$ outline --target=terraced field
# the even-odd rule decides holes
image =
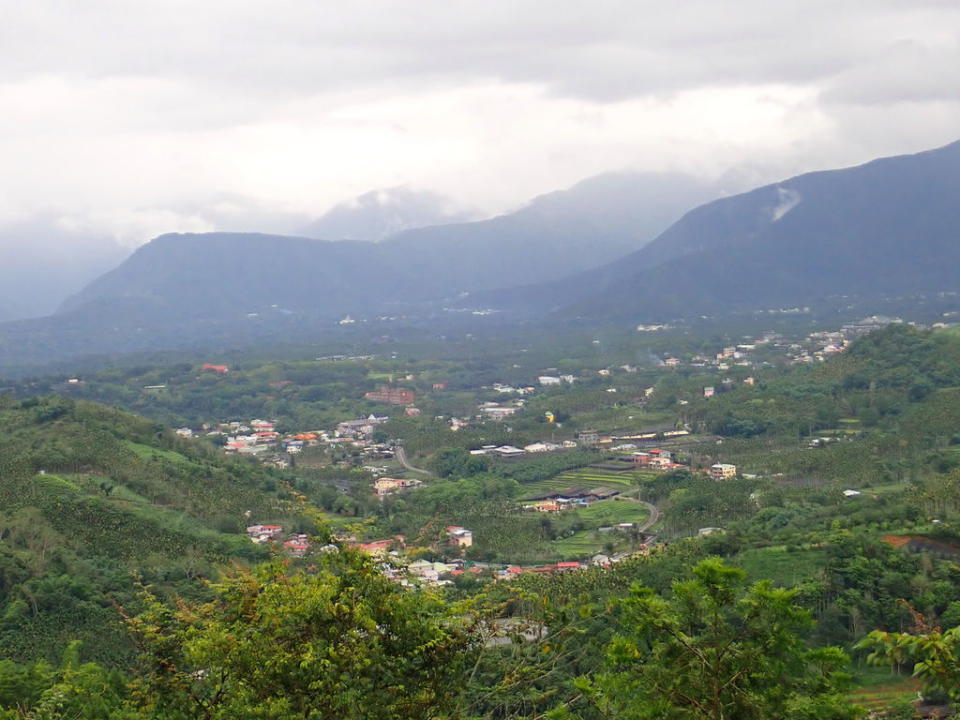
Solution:
[[[614,471],[588,467],[566,471],[552,478],[524,485],[522,497],[526,498],[574,487],[586,488],[607,487],[623,492],[636,488],[638,480],[655,476],[657,471],[641,470]]]
[[[587,524],[596,527],[613,525],[617,523],[626,522],[642,523],[650,516],[646,506],[630,501],[605,500],[594,503],[587,507],[573,511],[577,513],[577,516]]]
[[[561,560],[583,559],[604,551],[606,544],[611,543],[616,551],[632,549],[628,536],[620,532],[599,532],[597,528],[624,522],[644,523],[648,516],[648,510],[642,505],[629,501],[608,500],[595,503],[586,508],[569,512],[574,513],[590,527],[577,531],[572,535],[554,540],[549,543],[549,548]]]

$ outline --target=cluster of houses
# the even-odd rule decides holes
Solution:
[[[255,543],[260,544],[278,542],[291,554],[297,557],[303,557],[310,548],[310,543],[307,535],[298,533],[288,534],[284,540],[284,530],[282,526],[258,524],[246,527],[247,536]]]
[[[753,353],[762,347],[769,347],[772,354],[783,356],[789,364],[798,364],[822,362],[848,348],[854,339],[872,331],[903,320],[897,317],[871,316],[855,322],[848,323],[838,330],[813,332],[801,340],[788,340],[776,332],[771,331],[763,333],[755,339],[750,339],[740,344],[725,347],[712,358],[697,354],[686,361],[676,357],[666,357],[661,364],[667,367],[678,367],[686,363],[693,367],[715,367],[720,370],[726,370],[734,366],[745,366],[758,365]]]
[[[280,467],[288,467],[289,456],[300,453],[304,448],[322,444],[329,447],[344,446],[359,448],[366,454],[376,457],[392,457],[392,450],[387,444],[373,442],[373,436],[377,427],[387,422],[389,417],[372,415],[339,423],[333,431],[313,431],[282,433],[277,430],[274,421],[256,419],[246,422],[235,421],[222,423],[212,428],[205,425],[198,431],[185,427],[175,430],[176,434],[182,437],[193,437],[199,435],[222,438],[225,453],[252,456]]]
[[[516,400],[509,403],[497,403],[488,401],[481,403],[479,407],[480,412],[478,419],[488,419],[496,421],[501,421],[513,416],[522,408],[524,404],[523,400]]]
[[[638,468],[646,468],[665,471],[677,469],[687,469],[685,465],[675,462],[672,451],[665,449],[654,448],[649,450],[639,451],[632,452],[631,456],[634,466]]]
[[[393,537],[369,542],[358,542],[350,538],[340,538],[341,542],[368,554],[380,561],[380,569],[384,576],[406,586],[441,586],[451,584],[453,578],[466,574],[492,577],[498,580],[512,580],[524,574],[539,574],[575,571],[592,566],[608,567],[630,556],[647,552],[647,545],[641,545],[639,551],[624,552],[613,555],[597,554],[587,562],[567,561],[530,567],[494,565],[483,563],[469,563],[458,557],[446,562],[419,559],[404,565],[402,554],[406,546],[404,536],[398,535]],[[282,526],[258,524],[246,528],[247,535],[255,543],[279,543],[293,556],[302,557],[311,549],[309,538],[303,534],[285,534]],[[448,543],[454,548],[466,548],[472,545],[473,536],[469,529],[459,526],[448,526],[445,531]],[[632,528],[634,523],[621,523],[619,526],[601,530],[623,530]],[[337,545],[322,546],[321,551],[336,551]]]
[[[245,423],[237,421],[222,423],[212,429],[208,426],[204,426],[199,433],[209,437],[225,437],[224,450],[229,454],[256,456],[264,457],[280,446],[284,452],[292,454],[300,452],[306,445],[317,444],[321,435],[312,432],[281,435],[276,429],[275,422],[257,419]],[[175,430],[176,434],[182,437],[194,437],[197,433],[190,428],[185,427]]]

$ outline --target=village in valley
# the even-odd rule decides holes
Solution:
[[[294,474],[315,468],[351,476],[351,481],[328,481],[338,494],[350,494],[370,507],[393,507],[399,500],[416,508],[419,493],[449,481],[411,463],[428,460],[421,451],[409,459],[404,434],[417,427],[444,434],[468,457],[509,479],[526,467],[551,467],[523,484],[503,517],[540,517],[555,538],[543,546],[543,554],[557,558],[551,562],[511,562],[509,557],[488,558],[489,521],[482,530],[455,524],[442,525],[429,537],[412,540],[400,533],[376,537],[367,526],[336,517],[336,541],[378,558],[384,573],[402,583],[448,584],[463,575],[506,579],[525,573],[561,572],[588,566],[608,567],[634,555],[649,553],[663,542],[664,519],[656,505],[643,499],[642,488],[659,477],[701,477],[718,483],[757,478],[757,473],[725,458],[724,442],[691,420],[691,413],[740,386],[753,388],[769,368],[818,363],[844,351],[856,338],[899,320],[874,315],[835,331],[814,331],[796,339],[768,330],[707,354],[687,347],[683,352],[663,352],[650,363],[629,363],[575,369],[542,366],[525,381],[516,371],[476,387],[455,386],[435,373],[422,377],[416,371],[383,373],[379,383],[348,403],[370,409],[364,415],[342,418],[325,427],[297,427],[276,418],[229,419],[174,430],[179,437],[209,441],[224,453]],[[252,542],[275,547],[297,558],[314,550],[333,552],[336,544],[313,548],[310,534],[272,522],[273,518],[251,518],[245,532]],[[605,410],[592,414],[595,426],[570,421],[568,406],[582,396]],[[376,355],[318,357],[326,366],[361,367],[376,363]],[[228,382],[238,371],[225,364],[201,364],[198,379],[218,377]],[[641,325],[635,329],[639,336],[658,336],[675,330],[667,325]],[[267,383],[270,393],[284,393],[297,387],[290,379],[273,379]],[[811,449],[852,438],[841,435],[810,438]],[[142,392],[158,396],[167,390],[165,384],[150,384]],[[722,528],[706,526],[687,530],[702,535],[724,532]],[[73,377],[64,386],[82,392],[87,382]],[[463,412],[465,398],[473,398],[472,412]],[[861,492],[850,489],[844,496],[851,499]],[[434,414],[448,407],[460,410]],[[444,400],[456,396],[459,405]]]

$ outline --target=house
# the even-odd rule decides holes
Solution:
[[[539,512],[558,512],[562,509],[559,503],[552,501],[542,501],[536,503],[525,505],[521,508],[524,510],[531,510]]]
[[[405,536],[398,535],[392,538],[366,543],[352,543],[351,546],[374,557],[381,558],[385,557],[391,548],[397,543],[403,548],[405,541]]]
[[[283,527],[275,525],[267,525],[257,524],[246,528],[246,532],[249,538],[254,542],[259,544],[277,539],[283,534]]]
[[[556,570],[562,572],[581,569],[581,563],[574,561],[568,562],[559,562],[554,566]]]
[[[225,365],[221,365],[206,363],[201,366],[201,371],[210,371],[214,372],[218,374],[225,374],[229,372],[229,367]]]
[[[441,585],[446,582],[439,579],[445,575],[463,574],[463,571],[457,569],[456,565],[438,562],[432,562],[425,560],[418,560],[409,564],[408,569],[410,574],[432,585]]]
[[[509,445],[504,445],[494,449],[492,453],[504,458],[508,458],[519,457],[525,454],[525,450]]]
[[[737,467],[731,464],[717,463],[712,465],[709,471],[710,477],[716,480],[720,480],[734,478],[737,474]]]
[[[416,397],[415,391],[404,388],[394,388],[384,385],[379,387],[376,391],[367,392],[364,397],[375,402],[398,405],[411,405],[415,403]]]
[[[585,493],[583,497],[587,502],[591,502],[599,500],[611,499],[619,495],[619,491],[615,489],[607,487],[597,487],[589,490]]]
[[[459,526],[448,526],[446,529],[447,535],[451,545],[462,548],[471,547],[473,543],[472,531]]]
[[[517,412],[518,408],[519,407],[511,406],[488,405],[481,408],[481,412],[488,416],[492,420],[502,420],[513,415]]]
[[[541,386],[551,386],[560,385],[562,381],[560,377],[544,375],[538,377],[538,381]]]
[[[595,430],[589,430],[585,429],[578,432],[577,441],[581,446],[592,447],[597,445],[599,441],[599,433]]]
[[[283,544],[286,549],[293,555],[297,557],[303,557],[310,548],[309,540],[307,534],[296,534],[291,536]]]
[[[390,417],[384,416],[376,416],[372,414],[368,418],[341,422],[337,425],[336,434],[341,437],[350,438],[365,438],[373,434],[375,427],[388,421]]]
[[[447,389],[447,387],[446,383],[442,382],[437,382],[439,383],[434,383],[432,384],[432,388],[433,390],[442,391]]]
[[[708,398],[713,397],[715,393],[715,388],[712,386],[707,386],[703,388],[703,397]]]
[[[181,437],[189,438],[193,436],[193,432],[190,428],[185,427],[175,430],[176,434]]]
[[[405,416],[418,416],[421,414],[421,410],[416,407],[407,407],[405,410]]]
[[[561,445],[555,443],[543,442],[537,442],[524,446],[524,451],[531,453],[549,452],[562,449]]]
[[[380,478],[374,481],[374,488],[378,497],[383,497],[397,491],[415,487],[422,484],[421,480],[402,478]]]

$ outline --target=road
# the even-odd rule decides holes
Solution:
[[[395,457],[401,464],[405,468],[410,471],[430,476],[433,476],[429,471],[412,466],[407,459],[405,451],[400,445],[395,448]]]
[[[620,500],[628,501],[638,503],[644,506],[648,509],[649,515],[648,519],[638,528],[639,532],[645,532],[655,525],[659,519],[660,513],[659,509],[653,504],[643,501],[638,498],[630,497],[624,495],[619,497]]]

